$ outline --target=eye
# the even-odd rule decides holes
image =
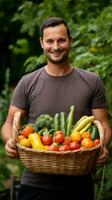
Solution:
[[[66,42],[66,39],[64,38],[60,38],[59,42],[62,43]]]
[[[45,41],[47,42],[45,43],[51,44],[54,42],[50,39],[49,39]]]

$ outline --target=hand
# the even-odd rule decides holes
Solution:
[[[6,154],[11,158],[17,158],[17,152],[15,146],[14,140],[11,138],[7,140],[5,147]]]
[[[109,157],[109,152],[107,148],[105,147],[104,147],[101,153],[98,157],[96,163],[98,165],[102,165],[106,163],[108,161]]]

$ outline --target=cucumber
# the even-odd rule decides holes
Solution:
[[[67,127],[66,116],[65,112],[61,112],[60,115],[60,128],[64,133],[64,135],[66,135]]]
[[[87,130],[88,132],[92,133],[93,127],[93,122]]]
[[[60,114],[58,113],[56,113],[54,117],[54,128],[55,132],[59,130],[60,130]]]
[[[91,139],[93,140],[101,138],[100,137],[98,129],[96,126],[97,125],[93,125],[91,133]]]
[[[65,135],[69,136],[70,135],[73,123],[73,120],[75,107],[73,105],[70,107],[70,111],[68,115],[67,122],[67,134]]]

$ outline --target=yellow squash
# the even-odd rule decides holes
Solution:
[[[40,136],[38,133],[34,132],[35,133],[31,133],[28,137],[29,140],[31,144],[33,149],[38,150],[46,150],[47,147],[46,146],[42,144]]]

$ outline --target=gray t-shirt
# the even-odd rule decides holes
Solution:
[[[98,108],[106,108],[106,103],[103,84],[99,77],[95,74],[81,69],[75,68],[69,74],[59,77],[48,75],[44,67],[22,77],[17,86],[14,92],[11,104],[17,107],[22,109],[27,110],[28,116],[28,122],[31,123],[35,122],[36,118],[41,114],[47,113],[53,116],[58,112],[64,111],[68,114],[70,106],[73,105],[75,106],[74,123],[83,115],[91,115],[91,109]],[[58,187],[59,182],[59,188],[69,186],[70,181],[65,181],[69,179],[68,178],[72,179],[76,177],[69,177],[58,175],[50,175],[37,173],[33,173],[27,170],[25,170],[22,180],[23,185],[24,184],[41,187],[52,188]]]
[[[42,68],[34,72],[24,76],[23,77],[20,81],[15,90],[14,93],[11,104],[22,109],[24,109],[28,111],[28,118],[29,122],[34,122],[35,120],[40,114],[47,113],[51,114],[53,117],[56,112],[60,112],[63,111],[67,113],[69,112],[69,108],[71,104],[75,106],[75,110],[74,121],[75,123],[83,114],[91,115],[91,109],[94,108],[101,108],[106,106],[105,100],[104,89],[101,81],[98,76],[92,73],[76,68],[73,69],[72,72],[67,75],[58,77],[48,75],[46,72],[45,68]]]

